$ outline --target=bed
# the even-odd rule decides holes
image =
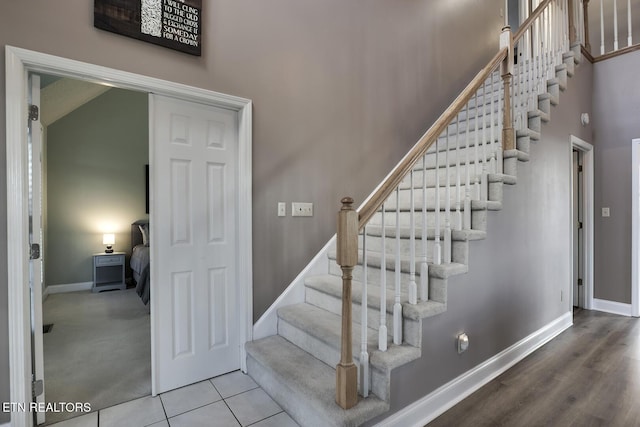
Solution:
[[[132,268],[133,278],[136,285],[136,291],[146,306],[149,302],[150,298],[150,283],[149,228],[149,224],[148,220],[138,220],[131,224],[131,237],[132,253],[130,261],[130,267]]]

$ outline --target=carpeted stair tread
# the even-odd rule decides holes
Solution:
[[[498,201],[471,200],[471,210],[502,210],[502,202]],[[427,212],[435,212],[435,201],[428,201],[427,208]],[[410,206],[406,206],[401,203],[400,210],[402,212],[410,212]],[[385,205],[385,212],[395,212],[397,209],[391,206]],[[416,202],[414,211],[418,213],[422,212],[422,206],[418,206]],[[443,203],[441,203],[440,210],[441,212],[445,212],[446,208]],[[453,207],[449,211],[454,212]],[[443,223],[444,225],[444,218]]]
[[[405,289],[402,294],[403,310],[403,316],[409,319],[418,320],[437,315],[446,311],[446,304],[434,301],[420,301],[415,305],[407,303],[408,297]],[[318,275],[309,277],[304,280],[306,286],[334,297],[340,300],[342,295],[342,279],[337,276],[328,274],[324,275]],[[368,288],[367,297],[368,307],[379,310],[380,306],[380,287],[371,283]],[[352,301],[357,304],[361,304],[362,300],[362,283],[358,281],[352,281]],[[395,294],[387,288],[386,301],[386,306],[388,314],[392,314]]]
[[[325,310],[306,303],[301,303],[278,309],[278,317],[291,325],[325,344],[334,350],[335,365],[339,362],[341,341],[341,317]],[[368,351],[372,368],[377,369],[382,372],[394,369],[420,357],[420,349],[407,344],[399,345],[393,345],[391,334],[387,340],[387,350],[383,352],[378,350],[378,330],[368,328]],[[358,338],[352,340],[352,352],[355,363],[359,364],[361,345],[360,338],[361,328],[360,324],[354,321],[352,327],[353,336]],[[393,330],[388,332],[392,334]]]
[[[452,262],[450,263],[437,265],[429,264],[429,277],[447,278],[452,275],[466,273],[468,269],[466,265]],[[367,265],[370,267],[379,268],[382,264],[382,258],[381,253],[367,251]],[[408,256],[401,256],[400,266],[403,273],[410,273],[410,262]],[[395,260],[392,255],[387,254],[385,258],[387,271],[395,271]],[[328,252],[328,257],[333,263],[337,259],[336,249]],[[420,262],[417,256],[415,262],[415,270],[416,276],[419,276],[420,268]],[[361,265],[363,260],[362,251],[359,249],[358,258],[358,264]]]
[[[462,241],[481,240],[486,238],[486,231],[470,229],[464,230],[452,230],[452,241]],[[373,236],[380,237],[382,234],[382,227],[378,225],[371,225],[366,228],[368,236]],[[402,225],[399,229],[400,239],[410,239],[411,228]],[[385,236],[388,238],[396,238],[396,226],[385,226]],[[427,228],[427,239],[432,241],[435,237],[435,228]],[[422,236],[422,228],[419,226],[415,226],[415,236],[416,240],[421,240]]]
[[[511,175],[499,173],[488,173],[487,175],[489,183],[494,183],[501,182],[508,185],[514,185],[517,181],[517,177]],[[423,189],[423,180],[414,178],[413,187],[416,192]],[[402,190],[406,190],[411,188],[410,179],[404,179],[398,187]],[[450,189],[453,193],[457,187],[457,185],[455,177],[450,177],[449,184]],[[432,189],[436,187],[434,179],[427,179],[426,189]],[[442,190],[446,189],[446,177],[444,177],[439,180],[439,186]],[[460,186],[463,188],[463,195],[466,177],[466,176],[462,173]],[[474,176],[470,178],[470,185],[474,184],[475,173]],[[474,163],[470,163],[471,166]]]
[[[335,352],[335,360],[333,363],[337,364],[340,358],[341,332],[342,318],[337,315],[310,304],[302,303],[289,305],[278,309],[278,322],[284,321],[296,328],[306,332],[306,334],[318,340],[332,348]],[[352,327],[353,332],[352,346],[353,353],[356,359],[360,351],[361,336],[360,335],[360,324],[354,321]],[[368,328],[367,341],[369,352],[375,350],[379,332],[374,329]],[[387,344],[391,344],[391,337],[388,337]],[[278,334],[285,337],[278,328]]]
[[[277,335],[250,342],[245,345],[249,358],[250,372],[255,381],[300,424],[306,426],[357,426],[389,410],[389,404],[372,395],[365,399],[360,396],[358,404],[349,410],[342,409],[335,402],[335,370],[283,338]]]

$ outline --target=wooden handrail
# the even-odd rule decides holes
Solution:
[[[507,55],[508,49],[506,47],[499,50],[491,60],[472,80],[454,101],[427,131],[394,169],[384,183],[359,211],[359,230],[361,230],[392,193],[419,160],[442,133],[454,118],[469,101],[491,73],[503,62]]]
[[[531,27],[533,23],[542,13],[552,0],[544,0],[533,12],[520,26],[517,32],[513,36],[513,44],[515,45],[529,28]]]

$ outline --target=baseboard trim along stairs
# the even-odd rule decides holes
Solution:
[[[366,344],[355,338],[352,346],[354,361],[360,371],[360,354],[368,355],[370,393],[368,397],[358,396],[358,404],[347,411],[336,404],[336,367],[341,355],[342,272],[337,264],[334,238],[329,243],[258,323],[260,331],[254,341],[246,344],[248,374],[303,427],[358,426],[384,414],[390,410],[393,370],[421,357],[423,321],[447,311],[448,277],[468,273],[469,242],[486,239],[487,233],[487,217],[493,211],[502,210],[503,185],[517,185],[518,163],[529,161],[529,144],[541,139],[542,123],[550,120],[551,106],[560,102],[560,97],[581,58],[576,47],[562,57],[563,63],[555,67],[555,77],[547,80],[547,92],[537,96],[537,105],[523,113],[527,123],[516,132],[516,148],[502,152],[502,168],[496,166],[496,153],[483,150],[498,140],[499,132],[493,132],[495,112],[492,104],[485,104],[487,96],[500,97],[499,86],[485,85],[481,90],[487,92],[472,103],[450,126],[453,135],[464,128],[468,142],[471,132],[484,135],[496,140],[481,143],[483,153],[478,157],[478,145],[454,146],[447,140],[430,148],[424,158],[415,165],[411,175],[418,181],[426,183],[414,201],[413,181],[404,180],[397,191],[372,218],[365,230],[367,249],[360,248],[358,264],[353,271],[352,300],[354,338],[364,329],[368,338]],[[399,412],[380,422],[380,426],[398,426],[423,425],[510,367],[571,325],[573,314],[567,313],[488,360]],[[428,299],[422,298],[411,305],[409,291],[403,288],[401,294],[394,294],[394,283],[397,277],[407,284],[415,274],[415,281],[420,283],[420,268],[409,254],[419,247],[432,247],[439,239],[437,214],[433,224],[434,213],[450,215],[450,222],[462,221],[460,211],[445,211],[440,201],[452,198],[451,171],[460,168],[478,170],[482,161],[485,196],[469,203],[470,227],[451,230],[450,261],[439,263],[428,258]],[[399,299],[402,306],[400,341],[393,345],[394,304]],[[409,222],[418,208],[427,225],[426,233],[410,233]],[[387,351],[378,350],[379,336],[384,342],[384,317],[380,313],[382,292],[386,289]],[[359,323],[364,310],[371,321],[364,327]],[[384,221],[386,211],[399,213],[390,216],[392,223]],[[362,281],[369,283],[365,300]],[[392,253],[387,250],[386,241],[393,241]],[[476,157],[475,163],[469,161],[469,155],[474,150]],[[474,128],[470,129],[471,114],[475,114]],[[451,187],[444,192],[443,178]],[[446,155],[446,166],[437,161]],[[473,190],[480,190],[477,180]],[[494,167],[487,173],[490,163]]]
[[[426,425],[480,388],[494,379],[554,338],[573,325],[573,314],[568,312],[484,362],[439,388],[433,392],[396,413],[377,424],[377,427],[421,427]]]

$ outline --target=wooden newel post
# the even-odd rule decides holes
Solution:
[[[342,316],[342,326],[341,357],[340,362],[336,367],[336,403],[344,409],[348,409],[356,405],[358,399],[357,392],[357,366],[353,363],[352,352],[352,300],[351,296],[352,276],[353,268],[358,264],[358,214],[353,207],[354,200],[350,197],[346,197],[341,200],[342,208],[338,214],[337,237],[337,262],[341,267],[343,275]]]
[[[513,38],[512,40],[511,30],[509,26],[505,26],[502,31],[500,38],[500,48],[508,47],[507,57],[502,64],[501,72],[501,76],[503,80],[504,88],[504,101],[503,124],[502,136],[503,146],[503,150],[512,150],[516,148],[515,139],[515,132],[513,127],[513,123],[511,111],[511,80],[513,75],[514,65]]]

